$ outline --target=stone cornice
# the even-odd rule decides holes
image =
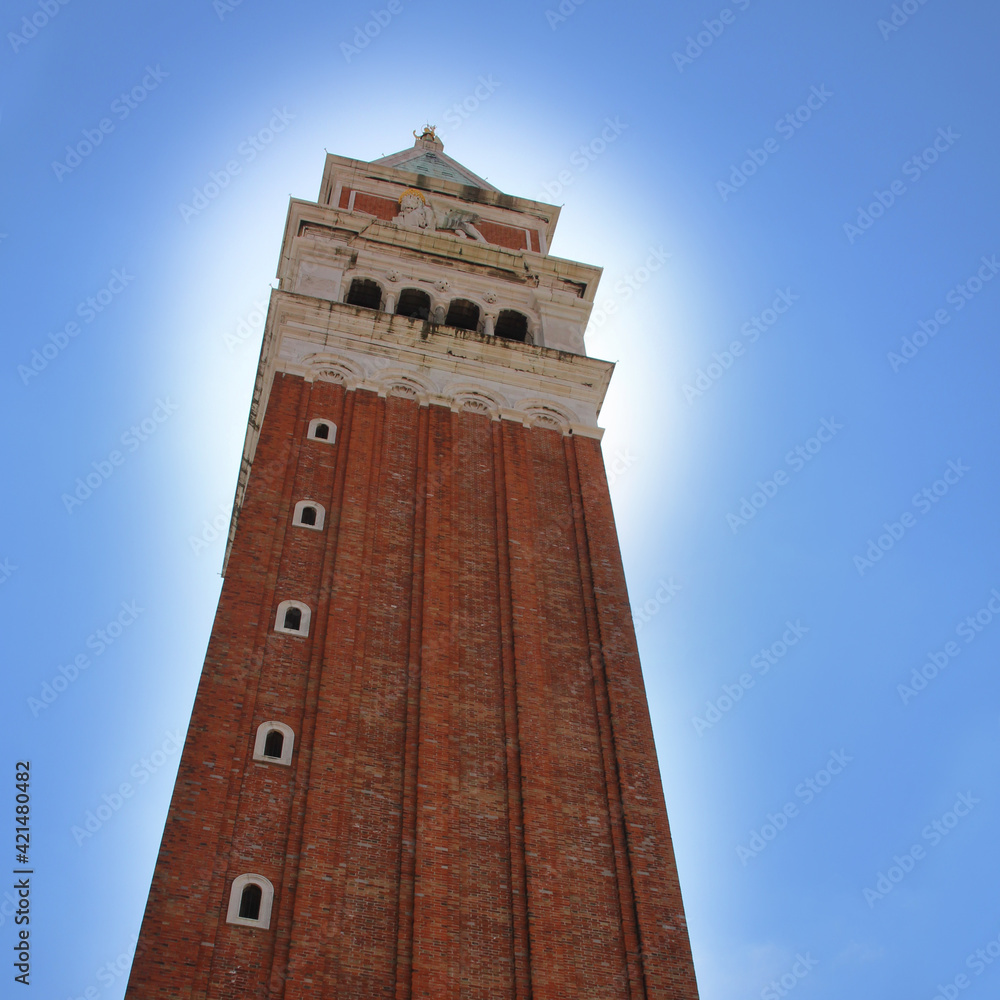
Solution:
[[[400,395],[415,399],[420,405],[444,405],[456,410],[468,410],[534,427],[601,439],[603,432],[596,422],[614,369],[614,363],[539,346],[522,344],[297,293],[272,290],[223,570],[224,575],[275,372],[285,372],[310,380],[329,380],[343,385],[349,390],[370,390],[383,396]]]

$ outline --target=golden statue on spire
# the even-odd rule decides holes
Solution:
[[[417,132],[414,129],[413,134],[416,139],[438,141],[436,135],[436,127],[426,123],[423,130],[423,133],[418,136]]]

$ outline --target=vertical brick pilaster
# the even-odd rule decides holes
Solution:
[[[611,504],[599,444],[579,438],[575,442],[589,553],[611,716],[642,957],[643,972],[648,997],[675,1000],[697,1000],[697,988],[665,805]]]
[[[453,447],[453,413],[445,407],[430,407],[427,476],[421,670],[421,694],[418,760],[412,990],[413,1000],[431,1000],[460,994],[461,883],[459,792],[461,747],[458,740],[456,673],[458,662],[453,521],[453,483],[455,458]]]
[[[417,426],[417,455],[415,475],[416,495],[414,510],[414,524],[409,647],[407,653],[407,709],[401,827],[401,848],[395,996],[396,1000],[410,1000],[412,989],[415,875],[421,685],[421,661],[422,657],[427,484],[428,466],[429,408],[420,407]]]
[[[457,734],[460,748],[460,874],[461,978],[477,985],[477,992],[498,1000],[514,1000],[514,960],[506,785],[507,777],[504,723],[504,686],[495,519],[495,479],[492,422],[479,415],[467,412],[456,414],[454,496],[452,528],[458,602],[458,659],[454,682],[459,705]]]
[[[503,709],[506,762],[505,783],[507,811],[509,872],[516,1000],[528,1000],[531,996],[531,956],[528,926],[528,904],[525,853],[517,682],[514,645],[509,533],[507,515],[507,473],[505,460],[503,423],[493,423],[494,464],[496,481],[495,516],[498,575],[498,594],[500,617],[500,643],[503,667]]]

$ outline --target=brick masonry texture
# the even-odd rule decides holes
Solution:
[[[598,441],[372,393],[278,373],[270,395],[159,854],[128,990],[128,1000],[336,1000],[479,998],[497,1000],[697,1000],[693,966],[600,445]],[[269,930],[227,924],[230,885],[246,872],[266,876],[276,888]],[[252,760],[256,728],[267,719],[285,722],[296,734],[292,767]],[[282,600],[301,600],[313,611],[308,638],[274,632],[276,609]],[[302,498],[322,503],[328,515],[322,532],[291,525],[292,510]],[[338,425],[335,444],[306,439],[307,423],[318,416]]]

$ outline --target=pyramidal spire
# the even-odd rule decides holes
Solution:
[[[498,189],[454,159],[444,153],[444,142],[436,135],[436,126],[426,124],[421,133],[413,132],[415,141],[412,147],[378,159],[372,162],[402,170],[418,175],[429,176],[452,181],[465,185],[498,192]]]

